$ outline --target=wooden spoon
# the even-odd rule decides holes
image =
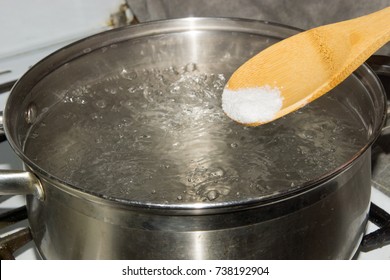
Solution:
[[[371,55],[390,40],[390,7],[371,14],[350,20],[318,27],[295,35],[277,43],[264,50],[249,60],[234,72],[225,87],[222,98],[223,108],[226,114],[234,120],[246,125],[255,126],[272,121],[300,108],[329,91],[344,80],[366,60]]]

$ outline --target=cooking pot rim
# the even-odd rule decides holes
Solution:
[[[152,21],[131,26],[126,26],[119,28],[102,32],[82,39],[63,47],[44,58],[28,70],[16,83],[12,89],[4,111],[4,131],[10,145],[15,152],[22,160],[38,177],[43,178],[51,183],[62,188],[66,188],[69,192],[81,196],[85,194],[87,199],[95,198],[102,201],[112,202],[138,208],[173,209],[171,210],[190,209],[207,209],[245,207],[250,207],[283,199],[306,191],[335,176],[348,168],[363,154],[370,148],[373,143],[379,136],[386,119],[386,106],[384,106],[380,123],[375,129],[366,144],[348,161],[331,171],[314,180],[305,182],[281,193],[274,193],[256,198],[252,198],[245,201],[242,200],[229,202],[222,202],[166,205],[168,204],[146,204],[135,201],[121,200],[117,198],[107,197],[100,194],[82,189],[66,182],[47,172],[36,164],[25,155],[22,148],[12,136],[8,126],[10,117],[12,113],[9,104],[9,100],[13,97],[12,93],[20,87],[23,87],[24,81],[27,77],[34,74],[35,69],[40,68],[46,61],[57,57],[72,48],[89,42],[94,39],[104,36],[110,36],[111,41],[106,44],[110,44],[123,41],[123,38],[117,38],[116,36],[125,30],[138,29],[144,28],[149,29],[136,36],[133,35],[125,39],[130,39],[159,34],[162,31],[155,30],[150,32],[151,27],[173,23],[206,22],[224,22],[250,24],[246,26],[232,30],[233,26],[226,24],[225,31],[256,32],[251,25],[266,26],[271,26],[296,32],[301,32],[301,29],[283,24],[260,20],[223,17],[190,17],[188,18],[181,18],[164,20]],[[385,103],[386,98],[384,89],[375,73],[364,63],[359,69],[371,78],[377,85],[382,94]],[[83,55],[88,55],[86,53],[71,57],[68,61],[63,61],[45,74],[44,77],[55,69],[69,61]],[[170,32],[176,32],[179,30],[188,31],[188,27],[184,25],[175,29],[171,29]],[[210,26],[207,30],[214,30]]]

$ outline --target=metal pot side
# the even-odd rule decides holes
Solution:
[[[86,200],[77,195],[65,192],[60,188],[47,182],[42,182],[48,199],[41,201],[31,196],[28,197],[29,219],[35,242],[43,258],[48,259],[349,259],[354,255],[361,240],[366,225],[370,200],[370,151],[368,150],[347,169],[333,178],[303,193],[264,205],[254,205],[250,208],[233,210],[215,214],[197,215],[191,209],[180,212],[141,210],[114,204],[101,203]]]

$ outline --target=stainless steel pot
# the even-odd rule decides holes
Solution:
[[[230,74],[240,64],[266,46],[300,31],[289,27],[265,22],[233,19],[189,18],[142,24],[114,30],[93,36],[66,47],[41,61],[26,73],[13,88],[4,113],[4,129],[10,144],[25,163],[27,171],[0,171],[1,194],[26,194],[30,225],[36,245],[43,258],[52,259],[303,259],[343,259],[352,257],[364,233],[370,200],[370,155],[371,145],[380,133],[386,114],[384,90],[374,73],[364,64],[328,99],[321,98],[318,111],[336,107],[345,109],[345,118],[359,124],[358,135],[364,142],[355,146],[348,158],[332,158],[331,169],[325,168],[323,172],[313,171],[313,176],[301,176],[299,181],[290,185],[273,180],[272,184],[257,179],[255,187],[246,185],[245,177],[233,176],[221,186],[220,170],[210,174],[216,178],[197,185],[178,196],[174,184],[167,184],[167,193],[156,195],[149,182],[143,181],[130,191],[118,191],[122,186],[99,187],[97,178],[90,178],[94,183],[88,188],[56,173],[53,166],[59,166],[58,173],[65,167],[61,162],[69,162],[65,153],[58,157],[57,151],[47,152],[50,146],[63,140],[63,127],[50,131],[55,137],[52,142],[31,144],[37,124],[45,117],[45,126],[50,120],[46,113],[59,104],[77,102],[81,107],[85,103],[76,90],[69,96],[69,88],[76,84],[89,89],[90,84],[97,85],[92,99],[105,89],[106,83],[117,83],[119,75],[133,68],[145,73],[144,66],[165,67],[173,65],[186,65],[190,72],[197,68],[201,72]],[[146,154],[150,164],[170,156],[171,162],[180,161],[179,157],[152,151]],[[235,161],[241,152],[229,152],[217,153],[220,162]],[[201,127],[203,135],[218,127],[222,117],[215,121],[210,114],[211,123],[207,128]],[[162,170],[154,174],[153,184],[157,186],[168,178]],[[275,124],[281,132],[292,119],[288,117]],[[286,174],[288,165],[294,166],[296,159],[287,162],[277,174]],[[178,172],[186,166],[184,162],[169,168]],[[218,145],[211,141],[199,143],[202,148]],[[59,144],[57,150],[72,149],[68,141],[66,146]],[[278,140],[279,134],[275,134],[260,139]],[[137,162],[129,172],[143,166],[141,162]],[[226,130],[228,135],[235,125],[229,123]],[[280,148],[289,157],[289,146]],[[82,147],[86,149],[97,142],[91,141]],[[326,131],[329,125],[325,121],[320,129]],[[259,165],[248,169],[254,172],[263,166]],[[143,93],[148,101],[148,91],[143,88]],[[98,107],[107,107],[106,103],[97,103]],[[200,150],[206,155],[214,150]],[[334,125],[332,133],[336,134],[338,126]],[[196,126],[196,121],[185,124]],[[149,71],[144,77],[155,74]]]

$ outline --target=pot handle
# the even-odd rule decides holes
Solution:
[[[6,140],[5,133],[3,127],[3,113],[4,112],[0,111],[0,143]]]
[[[44,194],[42,186],[40,180],[31,172],[26,171],[8,170],[0,170],[0,195],[22,195],[31,194],[40,200],[44,200]],[[3,122],[2,111],[0,111],[0,142],[4,141],[6,140],[5,133],[3,129]]]
[[[24,195],[31,194],[40,200],[44,200],[44,193],[42,185],[39,179],[31,172],[26,171],[8,170],[0,170],[0,195]]]

